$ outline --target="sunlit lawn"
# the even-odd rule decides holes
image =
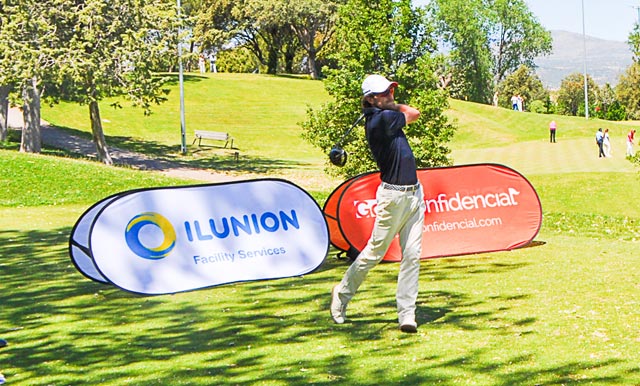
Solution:
[[[481,138],[489,131],[500,133],[494,138],[517,138],[516,143],[478,140],[466,147],[453,140],[454,155],[463,162],[497,162],[515,167],[529,179],[540,195],[544,216],[541,232],[530,246],[513,251],[436,259],[423,261],[418,304],[419,334],[402,334],[397,328],[394,297],[398,264],[382,264],[374,269],[348,310],[349,323],[334,325],[328,311],[330,288],[339,280],[349,264],[337,258],[333,249],[318,271],[295,278],[233,284],[172,295],[140,296],[89,280],[76,270],[68,255],[68,239],[74,223],[91,204],[111,194],[133,188],[194,183],[123,168],[110,168],[87,161],[20,154],[12,150],[0,150],[0,182],[5,189],[0,202],[0,335],[10,343],[0,351],[0,369],[10,385],[304,385],[308,384],[383,385],[560,385],[565,384],[640,385],[640,316],[637,296],[640,284],[640,182],[637,168],[618,160],[608,164],[592,164],[586,145],[575,152],[549,150],[544,127],[538,135],[517,127],[542,124],[550,117],[504,111],[497,115],[482,106],[453,102],[460,121],[484,122],[460,127],[460,134]],[[242,90],[255,105],[268,95],[283,93],[282,87],[271,87],[272,77],[221,75],[220,79],[189,83],[188,95],[198,95],[198,102],[187,99],[187,111],[203,111],[198,121],[209,128],[230,126],[221,117],[238,123],[233,133],[248,159],[276,160],[285,149],[288,168],[321,170],[325,155],[309,152],[302,142],[282,142],[276,119],[281,117],[283,130],[299,131],[294,122],[304,116],[304,106],[296,100],[296,113],[284,109],[265,115],[264,129],[256,118],[265,108],[246,108],[237,118],[221,113],[204,118],[204,109],[216,110],[214,94],[232,102],[233,96],[222,91],[224,85]],[[175,149],[176,120],[162,119],[143,125],[125,111],[104,111],[107,135],[125,145],[142,138],[140,149]],[[46,119],[76,131],[89,130],[74,108],[58,106],[47,113]],[[317,103],[325,98],[319,83],[285,78],[288,86]],[[592,127],[557,138],[580,142]],[[567,162],[548,164],[550,157],[568,158]],[[311,193],[321,203],[329,191]],[[213,86],[196,94],[197,84]],[[258,132],[271,130],[274,136],[256,136]],[[133,121],[126,129],[113,122]],[[604,168],[594,172],[590,164]]]

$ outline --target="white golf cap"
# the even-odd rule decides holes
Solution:
[[[391,87],[398,87],[398,82],[392,82],[380,75],[374,74],[366,77],[362,84],[362,91],[364,96],[372,94],[380,93],[384,92]]]

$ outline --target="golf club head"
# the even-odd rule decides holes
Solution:
[[[340,146],[336,145],[331,150],[329,154],[330,162],[334,165],[340,167],[344,166],[346,164],[348,155],[346,151],[342,148]]]

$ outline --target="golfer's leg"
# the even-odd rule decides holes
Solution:
[[[413,208],[413,213],[399,234],[403,255],[399,271],[396,298],[399,322],[402,326],[402,324],[415,322],[415,316],[416,304],[418,293],[420,262],[422,251],[422,238],[424,222],[424,202],[422,199],[422,194],[420,191],[419,196],[419,202],[414,201]]]
[[[347,303],[355,294],[370,270],[380,262],[384,256],[398,229],[398,222],[395,218],[393,211],[392,194],[395,192],[379,189],[378,194],[377,212],[373,230],[369,240],[366,246],[348,269],[339,285],[338,291],[340,299],[343,303]]]

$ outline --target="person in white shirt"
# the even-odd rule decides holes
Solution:
[[[609,134],[609,130],[605,128],[603,135],[603,152],[604,150],[605,157],[611,157],[611,144]]]

